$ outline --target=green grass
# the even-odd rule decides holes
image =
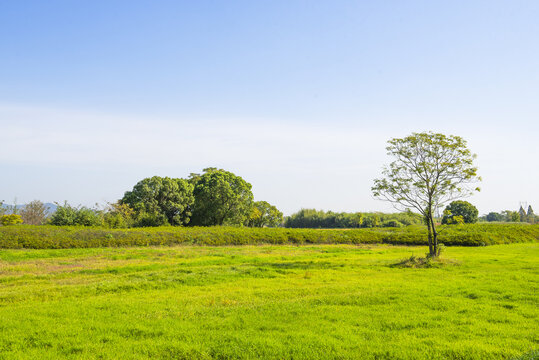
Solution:
[[[211,247],[194,246],[0,251],[0,359],[260,359],[536,359],[539,346],[539,279],[538,275],[539,243],[528,243],[482,247],[451,247],[446,250],[444,263],[428,268],[404,268],[393,265],[412,254],[422,256],[427,248],[381,245],[279,245]]]
[[[115,229],[81,227],[39,226],[21,225],[19,226],[0,226],[0,248],[22,248],[45,249],[142,246],[191,244],[202,245],[238,245],[271,244],[388,244],[422,245],[427,243],[426,226],[410,226],[402,228],[340,229],[295,229],[273,228],[207,227],[174,227]],[[481,223],[477,224],[439,226],[439,241],[449,246],[480,246],[521,242],[537,242],[539,238],[539,225],[520,224],[498,224]]]

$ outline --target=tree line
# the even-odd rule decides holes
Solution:
[[[386,149],[394,161],[384,167],[381,178],[375,180],[371,189],[375,197],[388,201],[401,210],[402,214],[360,213],[337,213],[303,209],[287,218],[283,224],[283,214],[274,206],[264,201],[254,201],[250,183],[230,172],[215,168],[204,169],[202,174],[193,173],[186,179],[155,176],[141,180],[119,200],[103,210],[70,206],[67,202],[59,206],[47,222],[53,225],[79,225],[90,226],[105,225],[111,228],[157,226],[218,226],[222,225],[264,227],[350,228],[383,226],[398,227],[423,221],[428,231],[429,257],[439,256],[437,227],[440,223],[449,225],[454,224],[473,223],[478,220],[478,211],[472,204],[458,199],[481,190],[473,184],[480,181],[474,161],[476,157],[467,147],[465,140],[457,136],[428,132],[412,134],[404,138],[389,139]],[[44,211],[42,202],[32,202],[19,214],[2,215],[4,207],[0,206],[0,224],[7,225],[23,222],[32,224],[43,223]],[[490,213],[480,220],[536,223],[537,219],[530,205],[527,212],[522,208],[517,212]],[[436,214],[438,210],[448,203],[440,220]],[[418,212],[413,214],[410,209]]]
[[[207,168],[200,174],[193,173],[186,179],[153,176],[140,181],[118,201],[110,204],[103,210],[81,206],[72,206],[66,202],[58,205],[56,210],[48,219],[44,204],[39,201],[29,203],[17,213],[17,209],[12,210],[10,215],[5,215],[6,225],[22,222],[37,225],[45,223],[62,226],[80,225],[85,226],[106,226],[112,228],[163,226],[208,226],[221,225],[263,227],[279,227],[283,221],[283,214],[274,206],[265,201],[255,201],[251,190],[252,185],[239,176],[223,169]]]
[[[357,212],[353,213],[325,211],[312,209],[303,209],[285,218],[284,226],[288,228],[323,228],[327,229],[334,228],[362,228],[385,227],[400,227],[422,223],[422,216],[409,210],[401,213],[393,213],[389,214],[377,212],[369,213],[363,213]]]

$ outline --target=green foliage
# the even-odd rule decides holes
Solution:
[[[394,224],[398,227],[404,225],[417,225],[422,223],[422,219],[421,215],[412,212],[408,210],[404,212],[391,214],[379,213],[340,213],[328,211],[328,212],[311,209],[303,209],[287,217],[284,225],[288,228],[322,228],[326,229],[337,228],[368,228],[384,226],[389,226],[383,224],[394,220]]]
[[[520,206],[519,211],[519,220],[522,222],[527,222],[527,216],[526,211],[522,208],[524,207]]]
[[[382,223],[383,228],[384,227],[394,227],[399,228],[404,226],[402,223],[397,220],[387,220]]]
[[[117,203],[109,204],[108,208],[104,215],[104,222],[107,227],[112,228],[128,228],[133,226],[135,221],[134,217],[135,213],[133,209],[128,205],[120,202],[115,202]]]
[[[531,205],[528,206],[527,217],[527,221],[532,224],[536,223],[538,220],[538,218],[534,213]]]
[[[20,225],[15,227],[0,227],[0,248],[77,248],[100,247],[142,246],[190,244],[205,245],[243,245],[276,244],[377,244],[426,245],[426,228],[418,225],[399,228],[395,227],[355,229],[302,229],[227,227],[222,226],[206,227],[160,227],[119,229],[75,227],[41,226]],[[539,225],[519,224],[478,223],[459,226],[441,226],[440,241],[449,246],[480,246],[520,242],[536,242],[539,238]]]
[[[452,202],[445,208],[444,212],[444,216],[442,219],[442,224],[452,224],[465,223],[469,224],[472,223],[476,223],[478,219],[478,211],[476,207],[467,201],[458,200]],[[454,217],[459,217],[462,219],[457,219]]]
[[[141,180],[134,187],[132,191],[126,192],[120,203],[125,204],[134,210],[136,219],[135,226],[161,226],[166,224],[175,225],[185,225],[189,223],[191,214],[191,207],[194,201],[193,190],[193,185],[186,180],[155,176]]]
[[[15,225],[24,223],[20,215],[16,214],[9,214],[7,215],[0,215],[0,225],[5,226]]]
[[[253,205],[250,215],[246,223],[247,226],[252,227],[276,227],[281,225],[283,221],[283,214],[274,206],[265,201],[256,201]]]
[[[486,215],[486,221],[491,222],[499,222],[504,221],[505,218],[504,217],[502,214],[494,212],[490,212],[490,213]]]
[[[437,253],[438,237],[434,215],[437,208],[457,198],[470,195],[479,189],[470,185],[481,180],[477,175],[477,168],[473,163],[476,156],[467,148],[465,140],[457,136],[447,136],[443,134],[429,132],[415,133],[402,139],[396,138],[389,140],[386,149],[389,155],[395,160],[383,169],[383,178],[375,180],[372,189],[374,196],[390,202],[396,206],[415,209],[424,216],[428,231],[429,252],[434,257]]]
[[[192,225],[201,226],[224,225],[242,225],[248,220],[253,204],[253,195],[251,191],[252,186],[239,176],[225,170],[213,168],[207,168],[202,175],[194,174],[190,182],[195,183],[194,192],[195,201],[193,206]]]
[[[504,218],[504,221],[509,222],[520,222],[520,216],[519,212],[515,211],[507,210],[501,211]]]
[[[100,211],[82,206],[83,207],[74,207],[65,202],[64,205],[57,204],[58,206],[55,212],[51,215],[49,223],[56,226],[103,226],[103,219]]]

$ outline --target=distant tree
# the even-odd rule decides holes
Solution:
[[[406,208],[414,208],[423,215],[428,231],[429,257],[439,256],[438,239],[438,234],[436,229],[435,214],[438,208],[451,201],[480,190],[469,185],[481,179],[477,175],[477,169],[473,163],[475,157],[466,146],[465,140],[457,136],[447,136],[439,133],[416,133],[401,139],[397,138],[389,140],[386,149],[394,159],[383,171],[384,178],[375,180],[372,189],[374,196],[390,202],[397,207]]]
[[[527,216],[526,212],[521,205],[518,212],[519,216],[520,222],[526,222],[527,220]]]
[[[42,202],[38,200],[34,200],[25,205],[20,211],[20,214],[24,223],[32,225],[40,225],[44,224],[47,219],[47,209],[46,205]]]
[[[529,205],[528,208],[527,214],[528,222],[533,223],[535,223],[536,217],[534,213],[531,205]]]
[[[368,227],[391,226],[387,224],[394,224],[398,226],[420,224],[424,223],[421,215],[413,212],[408,209],[406,211],[398,213],[361,213],[357,212],[353,213],[326,211],[311,209],[301,209],[301,210],[287,217],[283,225],[288,228],[353,228]]]
[[[122,204],[118,201],[119,202],[109,204],[105,212],[104,217],[104,221],[107,226],[111,228],[128,228],[134,226],[134,210],[130,206],[126,204]]]
[[[519,212],[515,211],[507,210],[501,211],[504,218],[504,221],[509,222],[520,222],[520,216]]]
[[[274,206],[265,201],[258,201],[254,203],[249,218],[246,225],[252,227],[276,227],[282,224],[283,218],[283,214]]]
[[[100,211],[86,207],[77,207],[69,205],[66,200],[63,205],[57,204],[57,209],[51,216],[49,221],[51,225],[62,226],[101,226],[103,223],[102,215]]]
[[[375,215],[364,215],[360,226],[363,228],[368,228],[379,227],[381,224],[380,218],[378,215],[374,214]]]
[[[443,214],[442,223],[443,224],[449,225],[453,225],[464,224],[465,222],[464,217],[461,215],[453,215],[450,210],[445,209]]]
[[[19,214],[19,207],[17,204],[17,199],[16,197],[13,201],[13,204],[9,205],[11,204],[4,205],[4,201],[1,201],[0,204],[0,214]]]
[[[386,220],[388,221],[384,221],[382,224],[383,227],[397,227],[397,228],[405,226],[402,223],[396,220]]]
[[[125,193],[124,197],[120,200],[120,204],[125,204],[135,211],[138,226],[158,226],[167,224],[174,225],[185,225],[190,222],[191,212],[191,207],[194,201],[193,190],[193,185],[184,179],[175,179],[167,177],[160,177],[156,176],[141,180],[134,186],[133,190]]]
[[[444,215],[442,219],[442,224],[450,224],[459,223],[459,221],[453,220],[452,217],[458,216],[462,217],[464,223],[476,223],[478,219],[478,211],[476,207],[467,201],[458,200],[452,202],[445,208]]]
[[[504,216],[502,214],[494,212],[490,212],[490,213],[486,215],[486,220],[489,222],[500,222],[504,220]]]
[[[213,168],[207,168],[202,175],[195,174],[196,180],[191,180],[196,183],[193,191],[195,199],[192,218],[192,225],[204,226],[219,225],[243,225],[249,216],[253,205],[253,195],[251,191],[252,186],[239,176],[225,170]]]

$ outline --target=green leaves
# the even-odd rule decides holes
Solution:
[[[390,202],[397,208],[414,208],[424,216],[428,231],[429,256],[439,256],[436,226],[434,219],[434,213],[441,205],[458,198],[470,195],[479,188],[471,187],[471,184],[480,180],[473,162],[476,156],[467,149],[465,140],[457,136],[448,136],[438,133],[425,132],[413,134],[401,139],[397,138],[388,140],[387,153],[395,159],[383,171],[384,178],[374,180],[374,185],[372,189],[374,196]]]
[[[245,225],[252,227],[276,227],[280,225],[283,221],[283,214],[274,206],[265,201],[258,201],[254,203],[251,212],[247,221]]]
[[[221,169],[211,168],[207,168],[204,174],[196,176],[196,182],[194,190],[195,204],[194,202],[192,224],[200,226],[221,225],[241,225],[247,220],[250,214],[253,201],[253,195],[251,191],[252,186],[243,179],[230,172]]]
[[[478,218],[478,209],[473,205],[466,201],[459,200],[451,202],[445,209],[444,212],[444,216],[442,220],[442,224],[453,224],[460,223],[453,218],[458,217],[462,218],[462,223],[473,223],[477,222]]]
[[[174,225],[185,225],[190,222],[191,210],[194,200],[193,190],[194,186],[185,179],[178,179],[154,176],[155,177],[143,179],[135,185],[132,191],[127,191],[121,201],[122,204],[127,204],[136,212],[137,224],[141,226],[158,226],[167,224]]]
[[[402,139],[398,138],[388,140],[387,153],[395,159],[383,171],[384,178],[374,180],[373,195],[406,208],[412,207],[424,214],[458,197],[467,196],[480,189],[468,185],[481,180],[477,175],[477,167],[473,166],[473,161],[476,157],[466,146],[466,141],[460,137],[428,132],[415,133]]]

